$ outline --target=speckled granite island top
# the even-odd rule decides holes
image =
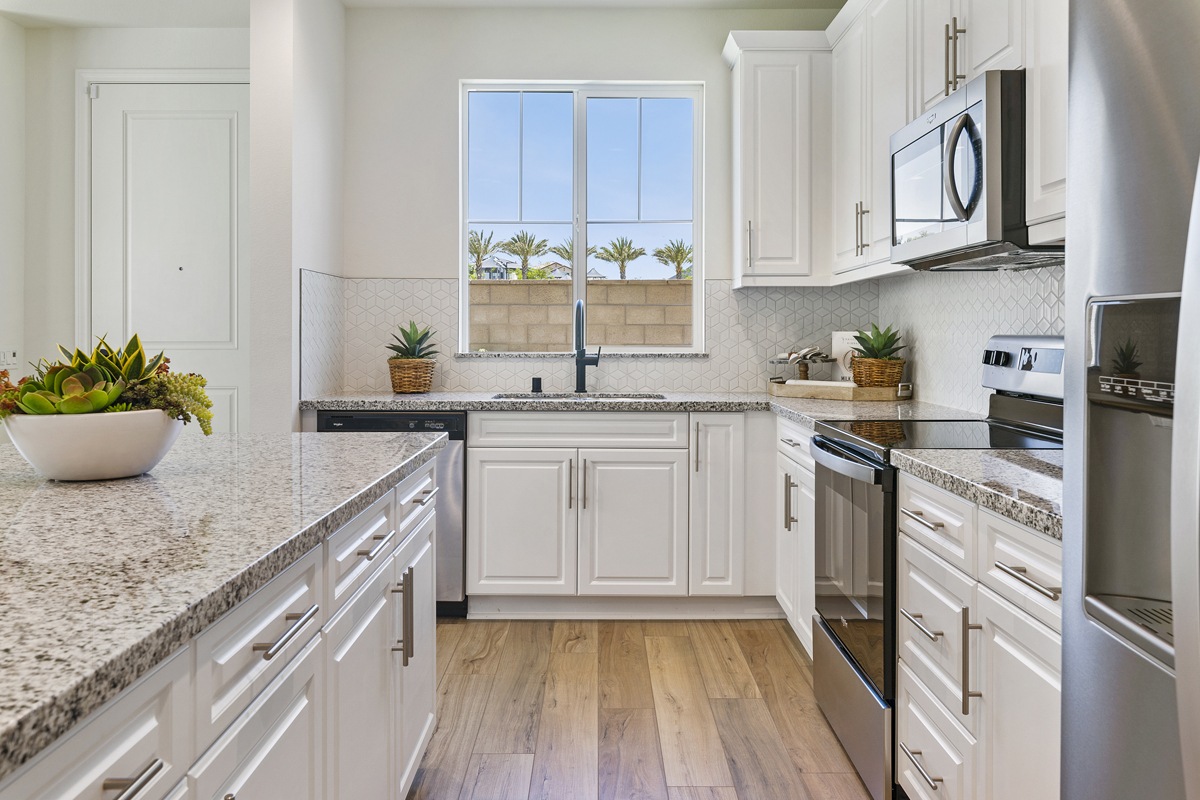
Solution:
[[[0,771],[3,778],[321,542],[444,448],[445,434],[350,434],[200,435],[188,429],[153,473],[132,479],[87,483],[60,483],[41,479],[8,442],[0,445]]]
[[[1062,540],[1063,451],[1046,450],[892,450],[891,461],[897,468],[1053,538]]]

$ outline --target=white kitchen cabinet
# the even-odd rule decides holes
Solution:
[[[799,474],[797,493],[794,503],[798,529],[796,561],[795,619],[792,623],[793,630],[811,657],[812,649],[812,622],[815,612],[815,541],[816,509],[816,485],[814,473],[802,468]]]
[[[745,518],[745,463],[746,421],[743,413],[691,413],[694,441],[690,469],[689,562],[690,566],[689,593],[693,595],[708,594],[742,595],[744,591]]]
[[[723,54],[733,70],[733,207],[734,225],[733,260],[735,288],[754,286],[810,285],[827,281],[828,247],[825,229],[825,199],[829,190],[828,154],[829,140],[830,55],[824,35],[813,31],[734,32],[729,37]]]
[[[1066,216],[1066,179],[1068,59],[1068,0],[1029,0],[1025,13],[1026,85],[1026,218],[1031,226],[1031,240],[1038,243],[1059,238],[1062,226],[1044,224]]]
[[[799,528],[797,515],[799,466],[782,454],[777,454],[777,517],[779,524],[777,531],[776,570],[776,598],[791,624],[795,620],[798,606],[798,576]]]
[[[193,756],[190,723],[190,652],[185,649],[155,668],[83,725],[65,736],[3,783],[0,800],[110,800],[129,786],[110,782],[123,780],[143,780],[137,800],[160,800],[183,776]]]
[[[1061,669],[1061,636],[985,588],[979,587],[973,622],[983,625],[981,630],[972,633],[977,639],[979,685],[971,687],[983,693],[972,710],[980,716],[977,799],[984,800],[1055,800],[1059,797]]]
[[[916,61],[914,72],[917,105],[914,113],[919,116],[952,92],[985,71],[996,69],[1018,69],[1024,66],[1025,5],[1034,0],[913,0],[913,50]]]
[[[325,696],[327,785],[325,796],[329,800],[353,800],[366,797],[384,798],[396,795],[391,791],[390,748],[393,731],[392,706],[397,699],[391,696],[393,630],[391,590],[394,584],[394,555],[375,562],[375,571],[363,586],[328,623],[324,628],[326,681]]]
[[[688,594],[688,451],[660,449],[580,449],[579,594],[682,595]]]
[[[913,75],[915,107],[912,114],[915,119],[947,96],[952,88],[950,45],[946,37],[946,25],[952,24],[954,17],[960,17],[960,25],[964,21],[959,0],[911,0],[912,48],[914,59]]]
[[[862,216],[865,168],[864,143],[866,134],[865,115],[866,84],[865,80],[866,38],[865,20],[859,15],[832,48],[832,66],[833,180],[831,200],[833,220],[833,271],[841,272],[866,264],[866,257],[862,242]]]
[[[897,670],[896,728],[896,778],[911,800],[968,800],[974,796],[976,740],[956,722],[938,700],[902,661]]]
[[[1025,65],[1024,54],[1025,9],[1027,4],[1036,4],[1041,0],[960,0],[959,27],[967,29],[965,34],[959,34],[959,56],[960,72],[965,72],[968,81],[989,70],[1020,69]]]
[[[394,759],[396,793],[392,796],[398,799],[406,797],[436,726],[436,632],[435,572],[436,554],[435,519],[431,516],[407,539],[396,554],[393,597],[393,647],[407,647],[408,651],[392,650],[397,722],[393,739],[396,755]]]
[[[576,449],[562,448],[467,448],[467,594],[575,594],[577,586],[578,461]]]
[[[324,669],[324,637],[319,634],[310,639],[307,645],[195,763],[188,774],[195,796],[205,798],[287,798],[291,800],[317,800],[323,796],[324,738],[320,691]]]
[[[910,58],[910,38],[908,32],[908,8],[910,0],[872,0],[865,13],[867,95],[864,148],[866,171],[862,241],[866,248],[866,259],[869,264],[890,262],[892,233],[891,216],[891,166],[890,137],[911,121]]]

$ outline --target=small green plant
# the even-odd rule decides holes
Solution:
[[[395,354],[388,358],[409,359],[431,359],[440,352],[433,348],[433,343],[429,341],[433,333],[429,327],[419,330],[415,322],[410,321],[408,329],[402,325],[398,326],[400,335],[392,334],[397,343],[385,345]]]
[[[882,331],[872,322],[870,334],[860,330],[856,332],[855,339],[860,345],[852,349],[858,356],[863,358],[887,360],[899,360],[895,354],[907,346],[898,344],[901,337],[899,331],[893,331],[890,325]]]
[[[1143,362],[1138,359],[1138,345],[1130,338],[1122,345],[1118,345],[1114,347],[1115,356],[1112,362],[1115,375],[1136,375]]]

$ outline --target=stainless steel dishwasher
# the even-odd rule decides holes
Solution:
[[[437,548],[436,579],[437,616],[442,617],[465,617],[467,613],[467,598],[465,594],[465,516],[464,512],[466,413],[456,412],[320,411],[317,416],[317,432],[447,432],[450,440],[436,458],[436,484],[440,488],[436,503],[436,544]]]

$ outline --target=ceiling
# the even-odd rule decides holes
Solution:
[[[249,27],[250,0],[0,0],[0,14],[26,27]],[[717,9],[787,9],[840,8],[846,0],[342,0],[348,8],[508,8],[525,7],[548,8],[694,8]]]

